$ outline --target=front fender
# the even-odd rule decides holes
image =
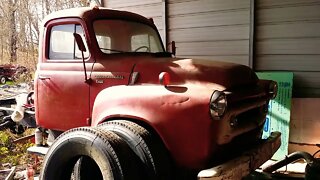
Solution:
[[[92,127],[112,118],[133,118],[137,120],[143,121],[148,124],[156,131],[163,141],[175,161],[180,165],[191,168],[199,168],[210,155],[210,144],[213,128],[212,121],[210,117],[209,104],[210,98],[213,90],[190,85],[191,86],[174,86],[166,87],[158,85],[141,85],[139,86],[114,86],[101,91],[96,98],[93,109],[92,120]]]

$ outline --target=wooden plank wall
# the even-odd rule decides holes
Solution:
[[[320,98],[292,98],[291,117],[290,127],[289,148],[289,152],[300,151],[306,151],[312,154],[319,149],[315,144],[320,144],[320,113],[319,109],[320,105]]]
[[[182,57],[188,57],[206,59],[210,59],[233,62],[249,65],[249,41],[250,7],[250,0],[232,1],[234,0],[167,0],[168,14],[168,37],[170,41],[176,41],[177,51],[177,56]]]
[[[293,97],[320,97],[320,11],[320,0],[264,0],[257,1],[256,34],[257,39],[256,44],[256,59],[254,63],[255,70],[266,71],[290,71],[294,72],[294,80]]]
[[[163,1],[161,0],[104,0],[104,3],[105,7],[112,8],[112,9],[128,11],[136,13],[144,16],[148,18],[153,18],[154,22],[157,27],[163,41],[165,40],[165,23],[163,19],[165,15],[164,12]]]

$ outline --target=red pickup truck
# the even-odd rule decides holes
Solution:
[[[17,65],[5,64],[7,65],[0,65],[0,84],[4,84],[8,81],[6,80],[13,80],[17,79],[20,75],[28,72],[28,70],[27,68],[23,66]]]
[[[35,116],[37,125],[49,133],[49,138],[54,140],[45,157],[44,165],[41,175],[41,179],[69,179],[72,174],[80,174],[81,179],[171,179],[193,177],[201,170],[227,161],[259,142],[270,99],[277,95],[277,85],[274,81],[259,80],[253,70],[246,66],[232,63],[184,58],[178,58],[166,51],[153,21],[137,14],[95,7],[96,8],[80,8],[64,10],[53,13],[44,20],[40,37],[39,58],[35,78]],[[173,45],[171,52],[176,51]]]

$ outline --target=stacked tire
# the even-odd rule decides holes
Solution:
[[[47,180],[65,180],[73,179],[82,180],[93,179],[97,180],[101,179],[105,180],[109,179],[122,180],[151,179],[159,180],[170,179],[172,175],[172,171],[171,162],[167,150],[158,136],[145,128],[135,123],[124,120],[105,122],[97,127],[92,128],[88,127],[76,128],[68,131],[59,136],[52,145],[45,157],[43,170],[40,175],[40,179]]]

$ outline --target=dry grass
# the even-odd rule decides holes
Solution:
[[[26,132],[21,135],[17,135],[13,134],[8,130],[4,131],[0,131],[0,169],[2,168],[2,164],[6,163],[10,163],[12,165],[24,165],[28,164],[28,163],[32,157],[28,154],[27,155],[27,151],[26,151],[28,147],[33,146],[33,143],[29,140],[22,143],[13,143],[13,141],[24,136],[29,135],[33,133],[33,129],[28,129]]]

